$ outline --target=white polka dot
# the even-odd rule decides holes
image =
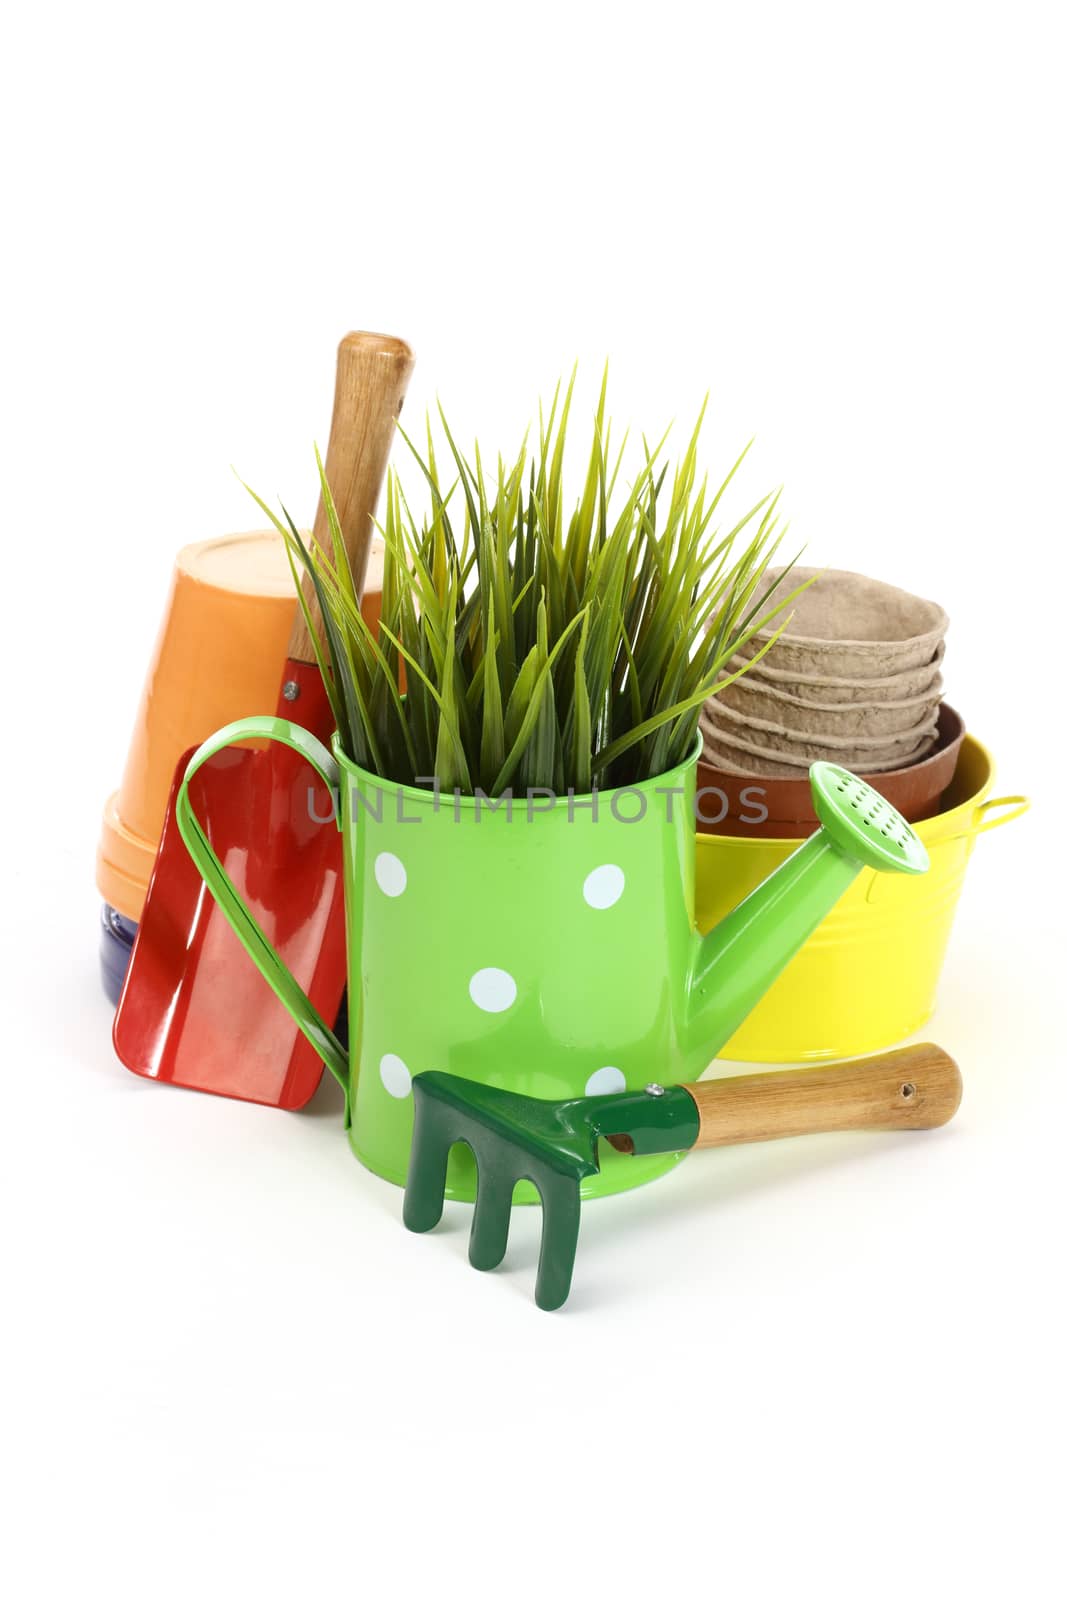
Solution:
[[[382,1083],[388,1093],[399,1100],[411,1094],[412,1079],[411,1072],[403,1060],[397,1054],[387,1053],[381,1058],[379,1070]]]
[[[625,876],[621,868],[612,864],[607,864],[593,870],[586,878],[583,887],[583,895],[586,902],[594,909],[606,909],[615,904],[622,894],[625,886]]]
[[[494,1013],[505,1011],[513,1004],[517,994],[517,987],[512,975],[501,969],[490,967],[477,971],[470,980],[469,989],[471,998],[480,1009]]]
[[[383,893],[390,897],[397,897],[404,892],[407,882],[406,870],[398,857],[390,852],[382,852],[377,855],[374,865],[375,879]]]
[[[592,1096],[620,1092],[626,1089],[625,1079],[621,1070],[613,1066],[605,1066],[594,1071],[587,1080],[585,1087],[585,1093]]]

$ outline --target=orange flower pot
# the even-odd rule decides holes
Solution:
[[[169,595],[138,708],[121,786],[106,802],[96,868],[96,882],[105,902],[123,917],[135,923],[140,916],[159,841],[175,767],[184,751],[202,742],[216,728],[239,717],[274,710],[296,604],[293,581],[280,535],[270,531],[235,534],[188,545],[177,554]],[[363,609],[373,626],[380,616],[383,545],[377,539],[371,553]]]

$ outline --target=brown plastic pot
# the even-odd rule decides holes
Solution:
[[[812,806],[810,785],[806,773],[780,778],[730,771],[701,760],[698,766],[697,827],[701,833],[756,838],[806,838],[819,826]],[[953,779],[965,731],[961,716],[947,704],[941,704],[936,743],[929,756],[913,765],[889,772],[865,774],[865,781],[887,798],[910,823],[922,821],[939,813],[942,797]]]

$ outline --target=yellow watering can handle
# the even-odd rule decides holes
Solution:
[[[974,836],[992,830],[1008,823],[1023,815],[1030,807],[1030,798],[1020,795],[1009,795],[986,800],[979,805],[976,812],[977,818],[984,818],[992,812],[1011,805],[1014,809],[988,820],[977,821],[959,837]]]

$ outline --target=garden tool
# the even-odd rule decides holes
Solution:
[[[176,773],[153,872],[114,1026],[114,1045],[123,1063],[142,1076],[281,1108],[296,1109],[309,1101],[321,1078],[322,1060],[280,1002],[267,993],[183,844],[174,810],[193,752],[187,752]],[[342,1001],[346,975],[341,840],[331,821],[333,799],[324,784],[308,775],[293,751],[274,744],[265,749],[229,748],[199,766],[189,787],[205,833],[317,1006],[332,1022]],[[333,416],[325,466],[356,587],[362,591],[377,499],[414,358],[405,342],[387,335],[349,334],[339,347]],[[311,636],[298,608],[276,707],[291,723],[327,739],[334,728]],[[329,550],[328,515],[320,498],[312,537]],[[317,619],[314,595],[306,594],[311,614]]]
[[[581,1182],[599,1169],[597,1142],[603,1137],[618,1150],[637,1156],[746,1143],[827,1131],[932,1129],[949,1121],[960,1103],[962,1084],[955,1061],[933,1044],[918,1044],[874,1057],[842,1064],[762,1073],[667,1087],[652,1083],[642,1090],[547,1102],[432,1070],[414,1077],[415,1123],[403,1216],[407,1228],[418,1233],[432,1229],[442,1215],[449,1149],[460,1140],[472,1149],[479,1175],[468,1254],[471,1264],[482,1271],[497,1267],[506,1252],[514,1185],[526,1179],[539,1190],[544,1216],[535,1297],[542,1310],[558,1309],[569,1293],[579,1229]]]

